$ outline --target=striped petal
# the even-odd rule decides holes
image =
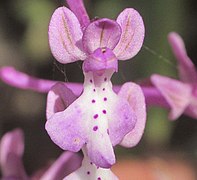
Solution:
[[[83,38],[83,42],[84,48],[89,54],[93,53],[96,49],[101,48],[108,48],[112,50],[117,44],[120,38],[121,33],[121,29],[119,25],[115,21],[108,19],[105,18],[97,20],[94,21],[85,29]]]
[[[128,8],[121,12],[117,19],[117,23],[121,26],[122,32],[120,40],[117,46],[115,47],[114,52],[116,56],[119,60],[126,60],[131,58],[137,54],[141,48],[143,43],[144,37],[145,32],[144,25],[143,21],[139,13],[135,10],[131,8]]]
[[[83,51],[81,49],[82,45],[81,44],[82,34],[83,34],[78,20],[74,13],[67,8],[65,7],[60,7],[53,13],[49,26],[49,30],[48,34],[49,36],[49,42],[51,50],[53,55],[59,62],[64,64],[73,62],[79,60],[84,60],[86,56],[85,55]]]

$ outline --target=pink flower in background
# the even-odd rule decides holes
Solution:
[[[142,87],[145,95],[147,104],[152,105],[158,105],[170,108],[171,110],[169,118],[173,120],[178,118],[183,113],[194,118],[197,118],[197,73],[196,69],[194,65],[188,56],[182,39],[177,33],[173,32],[168,35],[170,45],[171,45],[173,51],[177,61],[178,67],[178,71],[180,80],[178,80],[171,78],[159,75],[152,75],[150,79],[152,85]]]
[[[44,170],[37,171],[40,173],[35,173],[33,176],[29,177],[26,173],[23,163],[22,157],[24,152],[24,138],[22,130],[18,129],[15,129],[15,130],[8,132],[1,138],[0,145],[0,167],[2,174],[2,179],[5,180],[11,179],[16,180],[40,179],[43,180],[61,180],[61,179],[75,170],[79,167],[80,167],[82,158],[78,155],[70,152],[66,152],[61,155],[52,165]]]

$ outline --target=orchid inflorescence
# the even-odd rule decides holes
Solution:
[[[4,67],[0,69],[0,78],[6,83],[19,88],[48,93],[47,100],[46,115],[47,119],[45,128],[52,141],[57,145],[64,150],[72,152],[71,154],[66,153],[47,171],[39,178],[46,179],[50,176],[54,179],[77,180],[89,179],[92,180],[113,180],[118,179],[110,169],[116,160],[114,152],[114,146],[119,145],[129,148],[137,145],[143,134],[146,121],[146,106],[157,105],[170,109],[170,113],[169,118],[173,120],[178,118],[183,113],[196,118],[197,116],[197,94],[196,87],[197,72],[191,61],[188,57],[182,40],[178,34],[174,33],[170,33],[169,40],[175,55],[178,61],[178,68],[181,80],[177,80],[159,75],[152,75],[147,83],[138,84],[131,82],[126,83],[121,86],[113,86],[110,79],[115,72],[118,72],[118,60],[128,60],[135,56],[141,48],[143,43],[145,30],[142,18],[137,11],[131,8],[127,8],[120,13],[116,20],[105,18],[90,20],[88,15],[84,7],[82,0],[66,0],[70,8],[64,7],[57,8],[52,16],[49,26],[49,44],[53,55],[57,61],[63,64],[71,63],[79,60],[83,61],[83,65],[84,83],[61,82],[39,79],[17,71],[11,67]],[[22,132],[19,129],[4,135],[1,141],[1,147],[0,159],[3,175],[6,178],[12,177],[25,179],[29,178],[25,172],[21,159],[23,152]],[[82,160],[78,159],[76,165],[63,173],[59,173],[60,169],[70,162],[69,158],[77,158],[73,152],[78,152],[82,150],[84,157],[80,168],[74,171],[80,164]],[[14,151],[9,150],[13,146]],[[21,171],[16,171],[18,167]]]

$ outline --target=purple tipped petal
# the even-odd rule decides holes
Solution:
[[[90,133],[92,137],[87,145],[87,152],[89,157],[91,161],[99,167],[106,168],[110,168],[115,162],[115,158],[114,151],[109,137],[107,134],[107,130],[105,134],[99,129],[101,127],[98,127],[97,131],[96,129],[91,132]],[[95,131],[97,132],[94,132]]]
[[[85,8],[83,2],[83,0],[66,0],[67,3],[72,11],[73,13],[74,11],[74,13],[78,19],[81,25],[81,27],[82,29],[86,27],[90,22],[90,20]]]
[[[128,8],[121,12],[117,19],[117,23],[121,26],[122,32],[120,40],[117,46],[115,47],[114,52],[118,59],[121,60],[126,60],[131,58],[137,54],[141,48],[143,43],[144,37],[145,32],[144,25],[143,21],[139,13],[135,10],[131,8]]]
[[[71,90],[66,87],[63,83],[57,83],[57,84],[53,86],[51,90],[49,92],[47,98],[47,103],[46,114],[48,120],[52,115],[53,115],[58,112],[63,111],[76,99],[76,97]]]
[[[55,144],[56,144],[60,147],[65,150],[68,150],[74,152],[78,152],[83,146],[85,144],[87,135],[86,135],[84,122],[82,117],[83,113],[81,109],[78,106],[77,102],[75,101],[74,103],[70,105],[67,109],[62,112],[55,113],[51,118],[47,120],[45,127],[49,135]]]
[[[68,152],[64,152],[52,165],[42,176],[41,179],[44,180],[55,179],[53,180],[63,179],[63,178],[71,173],[77,169],[81,166],[82,158],[82,157],[75,153],[70,152],[66,151]]]
[[[3,176],[3,177],[7,178],[11,177],[15,178],[22,179],[26,180],[27,178],[22,161],[22,157],[24,150],[24,145],[23,134],[21,130],[20,129],[16,129],[13,131],[9,132],[5,134],[1,140],[0,147],[0,163]]]
[[[177,80],[176,80],[166,77],[158,75],[152,75],[151,77],[151,81],[155,87],[159,90],[171,107],[171,111],[169,117],[170,119],[174,120],[178,118],[185,110],[186,108],[189,104],[191,100],[192,90],[190,85],[183,83]]]
[[[188,57],[183,40],[182,39],[177,33],[173,32],[168,35],[168,39],[173,51],[176,58],[178,62],[178,68],[180,77],[182,81],[190,83],[196,83],[197,81],[197,72],[194,65],[189,57]]]
[[[119,25],[115,21],[108,19],[105,18],[101,19],[94,21],[85,29],[83,39],[84,48],[89,54],[93,53],[96,49],[101,48],[106,48],[106,47],[112,50],[117,44],[120,38],[121,33],[121,29]]]
[[[58,81],[47,80],[43,79],[39,79],[35,77],[29,76],[29,75],[16,70],[15,68],[7,66],[7,67],[0,68],[0,79],[4,82],[11,86],[22,89],[27,89],[32,90],[38,92],[44,93],[49,92],[49,91]],[[68,88],[72,90],[75,95],[78,96],[80,95],[83,89],[83,88],[82,84],[78,83],[64,83]]]
[[[82,30],[81,30],[79,22],[76,16],[74,15],[72,11],[65,7],[61,7],[56,10],[52,16],[49,26],[49,33],[48,31],[49,37],[49,42],[52,53],[57,60],[61,63],[65,63],[64,64],[73,62],[79,60],[84,60],[86,56],[85,55],[80,48],[81,41],[82,37]]]

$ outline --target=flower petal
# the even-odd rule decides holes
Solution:
[[[117,46],[115,47],[114,52],[118,59],[121,60],[126,60],[131,58],[137,54],[141,48],[143,43],[144,37],[145,32],[144,25],[143,21],[139,13],[135,10],[131,8],[128,8],[121,12],[117,19],[117,23],[121,26],[122,32],[120,40]]]
[[[115,71],[119,70],[118,69],[118,62],[116,57],[112,51],[111,49],[107,48],[106,47],[104,52],[101,48],[99,48],[93,52],[84,62],[83,65],[83,69],[85,72],[89,72],[90,71],[94,72],[101,71],[99,72],[109,69],[113,69]]]
[[[169,115],[169,118],[173,120],[177,119],[185,110],[186,108],[189,104],[191,100],[192,90],[190,85],[183,83],[180,81],[166,77],[160,75],[156,75],[156,74],[151,76],[151,81],[155,87],[159,90],[171,107],[171,111]]]
[[[48,80],[36,78],[22,72],[18,71],[14,68],[9,66],[5,66],[5,67],[0,68],[0,79],[7,84],[14,87],[22,89],[26,89],[31,90],[42,93],[48,93],[49,91],[58,81]],[[75,95],[78,96],[80,95],[83,89],[83,85],[79,83],[71,83],[67,82],[65,83],[64,83],[68,88],[72,90]]]
[[[113,100],[110,104],[109,102],[109,107],[111,107],[111,112],[109,112],[108,120],[109,122],[109,134],[111,141],[113,145],[114,146],[120,143],[126,134],[127,134],[132,131],[135,126],[136,122],[136,115],[133,110],[131,106],[129,105],[128,101],[124,98],[118,95],[118,98],[113,98]]]
[[[42,175],[41,180],[45,180],[52,179],[56,180],[59,179],[63,179],[63,178],[71,173],[77,169],[81,166],[82,158],[82,157],[75,153],[73,153],[68,151],[61,154],[61,155],[51,166],[46,172]]]
[[[87,140],[87,135],[85,129],[86,125],[85,127],[83,116],[83,109],[79,106],[77,101],[76,101],[70,105],[67,109],[62,112],[60,112],[56,113],[47,120],[45,127],[47,131],[53,142],[63,149],[68,150],[74,152],[78,152],[83,146]]]
[[[85,55],[80,48],[82,47],[81,44],[82,34],[83,34],[78,20],[76,16],[74,15],[72,11],[65,7],[60,7],[53,13],[49,26],[49,33],[48,31],[49,37],[49,42],[51,50],[53,55],[60,63],[64,63],[64,64],[73,62],[79,60],[84,60],[86,56]]]
[[[121,143],[122,146],[128,147],[132,147],[138,144],[144,132],[145,125],[146,121],[146,108],[144,95],[140,86],[134,83],[127,83],[125,84],[124,84],[118,94],[121,97],[126,99],[129,103],[135,114],[137,119],[134,129],[127,134],[124,138]]]
[[[90,22],[89,16],[88,15],[84,6],[83,0],[66,0],[67,3],[72,11],[73,13],[74,11],[74,13],[78,19],[81,25],[82,29],[86,27]]]
[[[173,32],[172,32],[168,35],[168,39],[173,51],[176,58],[178,62],[178,66],[179,74],[180,77],[183,82],[192,83],[196,83],[197,81],[197,72],[195,67],[191,60],[188,56],[186,51],[184,43],[182,39],[177,33]]]
[[[106,133],[103,132],[100,128],[100,126],[99,125],[97,132],[92,131],[92,133],[90,130],[90,137],[91,137],[87,145],[87,152],[89,157],[91,161],[99,167],[106,168],[110,168],[114,163],[115,165],[115,156],[111,141],[106,131],[105,131]]]
[[[47,98],[47,102],[46,115],[48,120],[52,115],[53,115],[58,112],[64,111],[70,104],[76,100],[76,97],[70,89],[66,87],[63,83],[58,83],[52,87],[48,94]]]
[[[22,157],[24,150],[24,143],[23,134],[21,130],[20,129],[16,129],[12,131],[7,133],[2,137],[0,145],[0,163],[3,176],[3,177],[8,178],[10,177],[22,179],[27,179],[27,175],[26,175],[22,161]]]
[[[106,47],[112,50],[117,44],[120,38],[121,33],[121,29],[119,25],[115,21],[105,18],[97,20],[94,21],[85,29],[83,37],[83,41],[84,49],[90,54],[94,52],[97,48],[106,48]]]

